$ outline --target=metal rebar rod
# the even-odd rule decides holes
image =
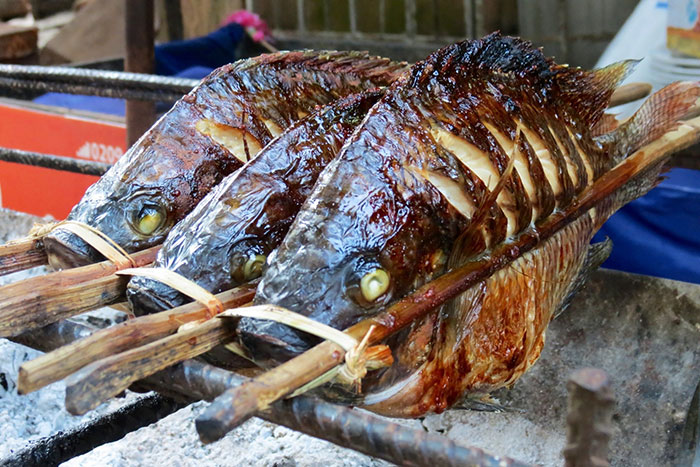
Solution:
[[[90,421],[82,425],[30,443],[29,446],[0,461],[0,467],[9,466],[37,467],[56,466],[72,458],[86,453],[103,444],[121,439],[127,434],[133,431],[156,422],[164,417],[173,413],[186,405],[157,394],[153,394],[141,398],[109,414]]]
[[[358,410],[332,404],[304,396],[277,402],[267,410],[257,415],[261,418],[336,444],[348,448],[401,465],[462,465],[521,467],[528,465],[506,457],[492,456],[479,449],[462,446],[442,436],[412,429]],[[185,402],[194,399],[212,400],[229,388],[247,381],[246,377],[194,360],[189,360],[152,375],[137,384],[138,388],[155,390],[164,395]],[[89,328],[82,324],[70,321],[63,321],[46,327],[38,332],[27,333],[12,340],[46,351],[65,344],[75,337],[89,332]]]
[[[496,467],[512,467],[528,465],[512,459],[491,455],[478,448],[462,446],[445,437],[398,424],[367,412],[326,402],[306,396],[299,396],[292,399],[276,402],[267,410],[256,414],[260,418],[321,439],[400,465],[410,465],[431,467],[435,465],[454,466],[466,465]],[[144,380],[143,384],[153,389],[174,391],[207,400],[211,400],[231,387],[239,385],[249,379],[239,375],[192,359],[164,370]]]
[[[128,88],[113,88],[100,85],[80,84],[75,84],[59,82],[39,81],[34,82],[8,78],[0,78],[0,89],[4,88],[11,91],[12,95],[24,97],[26,92],[38,93],[55,92],[61,93],[127,99],[136,99],[152,101],[173,101],[181,98],[183,94],[166,93],[149,90],[145,90]]]
[[[105,97],[136,98],[147,100],[169,100],[176,99],[185,94],[198,84],[200,80],[168,77],[149,74],[53,66],[45,66],[0,64],[0,88],[63,92],[75,94],[103,95],[111,90],[112,94]]]
[[[0,147],[0,160],[2,161],[18,163],[35,166],[89,175],[102,176],[112,165],[103,163],[66,157],[25,151]]]

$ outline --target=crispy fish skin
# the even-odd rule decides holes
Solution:
[[[390,84],[406,67],[402,64],[356,52],[282,52],[240,61],[218,69],[182,99],[149,130],[99,181],[89,188],[82,200],[72,210],[67,219],[84,222],[102,231],[130,253],[160,243],[170,229],[189,212],[224,177],[239,168],[284,129],[314,110],[316,105],[323,105],[346,95]],[[48,236],[45,242],[51,265],[58,268],[79,265],[97,260],[101,256],[72,234],[60,229]]]
[[[616,84],[626,75],[631,63],[620,63],[592,73],[557,65],[529,43],[495,33],[483,39],[455,44],[436,52],[391,87],[321,178],[265,272],[254,302],[280,305],[340,329],[366,318],[452,267],[489,254],[495,247],[515,241],[520,233],[536,231],[538,224],[569,205],[573,198],[635,149],[671,129],[700,94],[698,83],[672,85],[651,97],[631,120],[595,140],[590,132],[600,118]],[[332,394],[334,398],[364,405],[376,412],[396,416],[415,416],[444,410],[469,392],[486,392],[512,383],[539,357],[547,324],[586,271],[589,239],[616,207],[651,188],[659,172],[651,171],[647,185],[620,188],[621,198],[604,202],[501,271],[390,340],[395,364],[363,380],[363,395]],[[284,360],[308,348],[317,340],[279,324],[244,318],[238,328],[242,341],[254,358]],[[368,300],[363,283],[369,277],[389,282]]]
[[[379,90],[373,90],[343,98],[317,110],[293,125],[262,150],[256,158],[225,179],[182,221],[170,232],[158,254],[155,266],[170,269],[215,293],[234,287],[260,274],[259,270],[251,272],[250,265],[260,261],[279,245],[322,170],[329,164],[369,110],[384,93]],[[151,312],[180,305],[189,299],[165,285],[143,277],[135,277],[129,283],[127,295],[135,313]]]

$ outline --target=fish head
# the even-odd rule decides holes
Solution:
[[[270,255],[255,297],[255,304],[273,304],[304,315],[314,320],[341,330],[374,315],[402,296],[445,263],[432,260],[439,258],[441,236],[429,230],[440,224],[424,218],[421,206],[430,195],[413,183],[415,190],[406,188],[412,175],[383,164],[386,158],[359,142],[327,167],[279,248]],[[240,339],[255,358],[282,361],[302,352],[318,342],[317,338],[274,322],[243,317],[238,328]],[[421,229],[432,242],[420,238]]]
[[[277,222],[259,222],[265,216],[260,213],[271,193],[283,193],[283,187],[251,183],[241,188],[237,174],[232,174],[207,195],[188,216],[177,225],[168,236],[159,252],[154,266],[172,271],[213,293],[218,293],[238,286],[260,277],[268,255],[273,248],[279,244],[291,221]],[[181,305],[192,300],[183,294],[166,285],[146,277],[133,277],[127,288],[127,296],[136,314],[155,312]],[[281,217],[292,219],[292,215]]]
[[[67,219],[84,223],[100,231],[128,252],[134,252],[160,243],[177,220],[191,195],[189,185],[183,177],[165,177],[165,168],[156,163],[149,167],[145,160],[137,164],[128,164],[128,154],[120,159],[115,166],[87,190],[80,202],[73,208]],[[104,260],[102,255],[75,234],[59,226],[45,237],[44,241],[50,265],[55,269],[60,269],[80,266]]]
[[[317,321],[342,330],[365,317],[373,315],[392,300],[394,294],[392,265],[373,249],[358,248],[342,249],[313,229],[309,229],[297,239],[299,249],[295,248],[292,255],[288,244],[271,254],[257,292],[256,302],[273,304],[310,317]],[[242,319],[239,325],[239,331],[245,345],[256,358],[269,357],[275,360],[285,360],[307,349],[318,341],[313,336],[297,332],[286,326],[270,321]]]

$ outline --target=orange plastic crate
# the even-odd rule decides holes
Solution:
[[[102,120],[98,115],[74,114],[59,108],[39,107],[25,107],[19,101],[0,101],[0,146],[113,164],[126,150],[126,131],[124,122],[108,121],[114,117],[105,116]],[[98,177],[0,161],[0,206],[41,216],[50,215],[57,219],[63,219],[82,196],[87,188],[96,181]]]

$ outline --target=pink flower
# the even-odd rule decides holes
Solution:
[[[262,40],[269,40],[271,36],[267,23],[256,14],[246,10],[239,10],[234,12],[222,21],[222,25],[233,23],[239,24],[245,28],[254,41],[259,42]]]

